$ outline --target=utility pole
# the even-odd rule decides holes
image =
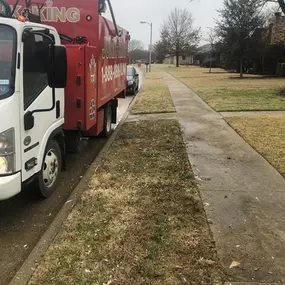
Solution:
[[[213,58],[214,44],[214,36],[213,32],[214,28],[208,27],[206,28],[210,30],[209,37],[209,39],[211,47],[210,54],[210,68],[209,73],[213,72],[212,71],[212,63],[213,59],[212,56]]]
[[[151,21],[151,23],[144,21],[139,22],[142,24],[148,24],[150,27],[150,38],[149,53],[149,72],[151,72],[152,60],[152,45],[153,29],[153,25]]]

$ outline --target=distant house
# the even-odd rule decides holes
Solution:
[[[218,47],[219,47],[218,44],[212,46],[211,44],[207,44],[203,45],[198,48],[196,53],[194,57],[194,61],[200,62],[200,66],[205,67],[211,67],[209,66],[215,67],[219,67],[220,65],[220,53]]]
[[[268,29],[269,43],[272,45],[280,44],[284,44],[285,46],[285,16],[281,16],[283,15],[279,12],[275,12],[275,17],[270,24]]]
[[[257,34],[259,33],[261,38],[263,39],[264,45],[263,50],[260,46],[256,51],[262,52],[262,59],[261,63],[259,62],[255,62],[253,71],[258,72],[263,74],[268,73],[274,73],[277,75],[284,75],[284,71],[282,71],[281,66],[285,61],[285,17],[280,12],[276,12],[265,28],[261,29]]]
[[[179,64],[182,65],[192,65],[194,62],[194,56],[192,55],[181,55],[183,56],[179,56]],[[176,64],[176,56],[168,55],[167,55],[163,62],[165,64],[173,65]]]

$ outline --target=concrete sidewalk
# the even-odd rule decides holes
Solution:
[[[192,91],[182,83],[170,75],[163,72],[163,77],[169,87],[178,115],[179,122],[182,126],[188,154],[198,181],[207,214],[217,245],[219,256],[226,271],[230,277],[228,281],[265,282],[272,283],[285,282],[285,213],[285,179],[265,160],[244,141],[224,120],[222,116],[214,111]],[[230,269],[229,268],[233,261],[239,262],[240,266]]]

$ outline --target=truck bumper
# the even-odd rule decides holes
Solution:
[[[10,198],[16,195],[21,192],[21,174],[20,172],[12,175],[0,177],[0,200],[5,200]]]
[[[130,85],[132,86],[128,86],[127,89],[127,93],[130,94],[134,93],[134,85]]]

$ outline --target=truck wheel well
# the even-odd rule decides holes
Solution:
[[[52,137],[51,136],[50,140],[54,140],[58,143],[62,153],[62,169],[65,170],[66,168],[66,161],[65,156],[66,158],[66,152],[65,137],[63,132],[61,130],[60,132],[56,134]]]

